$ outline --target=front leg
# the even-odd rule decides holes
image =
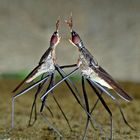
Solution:
[[[65,68],[69,68],[76,67],[78,65],[76,64],[70,64],[72,65],[68,65],[58,66],[62,69]]]

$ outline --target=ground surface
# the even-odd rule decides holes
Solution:
[[[11,92],[14,87],[19,83],[19,80],[13,80],[0,80],[0,140],[24,140],[28,139],[35,140],[48,140],[59,139],[55,133],[49,128],[47,124],[43,119],[38,112],[38,118],[35,124],[31,127],[27,127],[31,105],[33,98],[33,92],[18,98],[15,104],[15,128],[10,131],[11,125],[11,98],[13,94]],[[48,99],[48,103],[55,117],[52,118],[48,111],[44,111],[48,116],[48,118],[59,130],[62,134],[64,140],[78,140],[82,139],[83,131],[85,126],[86,120],[85,114],[75,100],[66,87],[63,85],[55,90],[56,96],[64,111],[68,117],[70,123],[73,130],[72,133],[69,129],[67,124],[53,100],[51,96]],[[140,93],[139,95],[140,88],[140,84],[124,83],[122,85],[134,98],[133,102],[129,103],[123,102],[123,100],[120,100],[123,109],[126,117],[130,124],[136,128],[136,131],[132,131],[125,125],[119,112],[117,108],[111,100],[107,100],[107,103],[111,109],[113,113],[113,118],[114,122],[113,133],[114,140],[140,140]],[[100,103],[99,103],[95,111],[94,110],[96,120],[101,124],[108,137],[109,135],[109,119],[108,115]],[[100,130],[95,131],[90,125],[87,135],[87,139],[90,140],[94,139],[96,140],[101,139],[105,139],[105,135],[103,133],[100,137],[99,134]],[[92,93],[90,88],[87,85],[88,89],[88,94],[90,97],[90,104],[94,103],[96,99],[94,94]],[[40,100],[37,100],[38,108],[40,105]],[[104,97],[106,101],[106,96],[104,96]]]

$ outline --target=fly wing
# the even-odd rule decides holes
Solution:
[[[39,65],[33,69],[22,82],[11,92],[16,92],[24,83],[36,73],[40,67],[40,65]]]
[[[84,47],[83,46],[81,50],[82,52],[82,53],[87,61],[89,62],[89,65],[91,65],[95,67],[98,67],[98,62],[97,61],[88,50]]]
[[[39,65],[33,69],[23,81],[13,90],[13,92],[17,91],[22,85],[22,84],[32,77],[38,70],[40,67],[45,61],[51,51],[51,47],[50,46],[42,56],[39,62]]]
[[[127,101],[131,101],[132,99],[133,98],[129,96],[120,86],[111,76],[111,75],[108,74],[103,68],[99,66],[98,68],[93,67],[94,71],[98,74],[98,76],[107,82],[116,92],[120,97]]]
[[[42,56],[39,62],[39,64],[43,63],[43,61],[44,63],[50,53],[52,49],[50,46]]]

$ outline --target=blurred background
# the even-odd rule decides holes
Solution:
[[[71,11],[73,14],[74,28],[80,35],[85,45],[96,58],[99,63],[103,67],[114,77],[118,80],[125,81],[140,82],[140,78],[139,74],[140,70],[140,1],[138,0],[77,0],[72,0],[68,1],[64,0],[0,0],[0,73],[1,77],[5,75],[25,73],[27,74],[32,68],[36,66],[41,56],[49,46],[49,41],[50,37],[54,31],[56,19],[60,16],[61,20],[61,24],[60,31],[62,38],[61,42],[57,48],[57,62],[62,65],[67,64],[76,63],[78,55],[78,50],[69,43],[68,41],[70,34],[68,29],[64,22],[64,19],[69,18]]]
[[[112,75],[115,79],[119,81],[122,87],[134,98],[133,102],[127,103],[123,100],[119,100],[127,120],[137,131],[132,131],[124,124],[121,116],[119,110],[113,101],[105,95],[103,95],[105,100],[112,111],[113,115],[113,137],[119,140],[123,139],[130,140],[140,140],[140,93],[140,28],[140,0],[0,0],[0,96],[0,139],[18,139],[45,140],[47,139],[52,140],[57,139],[55,134],[44,122],[39,113],[41,102],[40,97],[43,91],[39,94],[37,101],[37,111],[39,119],[36,122],[35,127],[27,127],[29,119],[30,109],[34,98],[34,94],[27,94],[16,100],[15,109],[15,129],[8,131],[11,126],[11,106],[12,96],[16,93],[10,93],[38,63],[42,55],[48,49],[50,37],[55,30],[55,24],[59,16],[61,20],[60,29],[61,41],[56,50],[58,64],[63,65],[76,63],[78,56],[78,50],[69,43],[70,33],[68,27],[63,21],[69,17],[71,12],[73,13],[74,28],[80,35],[86,47],[94,56],[102,67]],[[47,104],[52,110],[54,117],[53,119],[45,109],[45,112],[51,121],[55,123],[59,131],[64,133],[64,139],[70,140],[82,138],[83,131],[85,127],[86,116],[83,111],[77,103],[66,86],[63,84],[56,88],[55,94],[62,108],[68,117],[74,131],[69,132],[68,127],[63,117],[59,111],[50,94]],[[96,110],[94,110],[94,114],[104,127],[109,130],[109,117],[102,105],[100,103]],[[90,102],[90,106],[91,108],[97,99],[90,87],[87,85],[87,91]],[[87,139],[99,139],[97,130],[97,132],[90,128],[89,130]],[[71,80],[75,80],[77,88],[81,91],[81,82],[77,75]],[[35,93],[37,89],[35,89],[30,92]],[[24,87],[29,86],[25,84],[19,91]],[[45,85],[44,90],[47,88]]]

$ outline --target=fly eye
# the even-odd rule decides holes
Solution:
[[[56,30],[53,34],[54,36],[58,36],[59,35],[57,31]]]
[[[75,36],[76,35],[74,31],[72,32],[72,36]]]

